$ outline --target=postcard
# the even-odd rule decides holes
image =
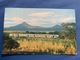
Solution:
[[[3,33],[2,50],[2,54],[74,54],[72,55],[76,54],[76,27],[75,10],[73,9],[57,9],[41,8],[5,8],[4,21],[4,29]]]

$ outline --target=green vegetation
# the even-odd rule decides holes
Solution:
[[[14,49],[19,47],[19,43],[11,38],[9,37],[9,33],[4,33],[3,40],[2,44],[3,42],[2,48],[4,52],[7,48],[11,53],[12,48],[13,49],[14,47]]]
[[[24,33],[31,34],[59,34],[60,32],[60,31],[48,32],[31,32],[33,31],[29,32],[31,31],[27,31]]]
[[[31,31],[27,31],[24,33],[31,34],[48,34],[45,32],[31,32],[33,31],[29,32]]]
[[[72,40],[67,39],[63,39],[57,38],[58,39],[50,38],[25,38],[27,39],[23,38],[19,40],[16,40],[16,42],[18,42],[20,44],[18,48],[14,49],[13,47],[14,51],[10,50],[13,52],[8,51],[3,53],[10,54],[75,54],[76,52],[76,42],[75,44],[76,40],[74,39],[70,39]],[[9,49],[9,48],[8,47],[8,49]]]
[[[59,35],[59,38],[50,38],[42,37],[44,38],[40,37],[41,38],[37,37],[39,38],[35,37],[31,37],[33,38],[29,37],[19,37],[19,36],[15,38],[11,37],[13,38],[9,37],[9,33],[4,33],[3,38],[3,44],[2,49],[3,47],[2,53],[5,54],[75,54],[76,52],[76,38],[75,40],[76,36],[75,27],[76,29],[75,23],[62,23],[61,26],[62,26],[64,30],[60,31],[48,32],[34,32],[30,31],[32,32],[28,31],[24,32],[24,33],[25,35],[25,33],[28,34],[55,34]],[[23,33],[23,32],[20,32],[21,33]],[[19,31],[18,33],[19,34]]]
[[[75,39],[76,37],[76,27],[75,23],[63,23],[61,24],[64,29],[65,30],[61,32],[61,35],[65,37],[63,38],[71,39]]]

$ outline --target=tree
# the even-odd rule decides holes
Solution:
[[[56,31],[52,34],[58,34],[59,36],[60,31]]]
[[[61,24],[63,28],[64,29],[63,34],[65,38],[74,39],[76,38],[76,29],[75,31],[76,27],[76,24],[74,23],[63,23]]]
[[[50,32],[47,34],[54,34],[54,32]]]
[[[24,33],[28,33],[27,34],[31,32],[27,31]]]
[[[12,48],[18,48],[19,47],[19,43],[11,38],[10,38],[8,33],[4,33],[3,38],[3,51],[5,49],[9,49],[11,52]]]
[[[3,36],[3,41],[6,40],[10,39],[9,34],[10,33],[4,33]]]
[[[11,51],[12,48],[14,48],[14,49],[19,47],[19,43],[15,42],[17,41],[11,40],[9,40],[5,42],[5,48],[9,49]]]

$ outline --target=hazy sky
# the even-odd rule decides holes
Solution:
[[[50,9],[46,8],[48,9],[44,8],[5,8],[5,14],[4,23],[4,27],[8,27],[17,25],[23,22],[25,22],[31,25],[36,26],[49,27],[59,24],[69,22],[75,22],[75,10],[73,9]]]

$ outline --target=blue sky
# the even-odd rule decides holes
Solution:
[[[25,22],[31,25],[35,26],[50,27],[58,24],[70,22],[75,22],[75,10],[73,9],[54,9],[40,8],[5,8],[5,12],[4,23],[4,27],[8,27],[17,25],[23,22]]]

